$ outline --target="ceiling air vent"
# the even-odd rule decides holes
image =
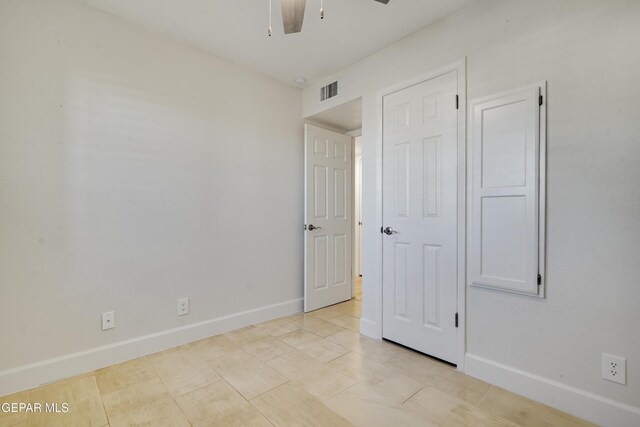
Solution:
[[[338,95],[338,81],[329,84],[325,86],[320,89],[320,100],[321,102],[329,99],[334,97]]]

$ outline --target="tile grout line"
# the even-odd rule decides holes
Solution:
[[[111,424],[108,411],[106,410],[106,406],[104,402],[104,395],[117,392],[133,386],[134,384],[124,386],[106,393],[103,392],[100,386],[94,371],[94,376],[98,390],[105,415],[107,419],[107,425]],[[166,386],[164,382],[157,372],[155,368],[148,358],[149,354],[141,357],[153,370],[155,374],[155,378],[158,378],[165,387],[169,395],[173,400],[173,397]],[[122,412],[123,414],[131,411],[145,404],[141,404]],[[101,369],[107,369],[119,365],[123,363],[127,363],[129,361],[125,361],[118,364],[109,366]],[[147,381],[154,380],[152,378]]]
[[[509,424],[518,425],[516,426],[522,425],[515,420],[512,420],[490,409],[485,409],[480,407],[479,405],[494,387],[495,386],[491,385],[490,386],[477,403],[473,406],[478,410],[490,414],[500,420],[504,421]]]
[[[268,392],[264,392],[250,400],[245,399],[248,403],[264,417],[271,425],[275,427],[275,425],[267,415],[260,410],[251,400],[256,399]],[[288,384],[289,382],[282,384],[278,387]]]
[[[180,412],[186,419],[190,426],[193,426],[191,420],[184,411],[178,402],[177,399],[178,396],[174,396],[169,389],[168,385],[163,378],[159,374],[157,369],[151,360],[149,360],[148,356],[145,356],[146,361],[147,361],[156,374],[157,377],[166,388],[169,395]],[[204,387],[204,385],[193,390],[194,391]],[[183,395],[189,393],[189,392],[181,394]],[[205,363],[207,361],[202,361]]]
[[[403,401],[400,405],[401,406],[402,406],[409,400],[421,391],[427,386],[425,385],[423,385],[415,392]]]
[[[280,373],[280,372],[276,370],[276,372],[288,380],[286,382],[278,385],[260,393],[250,399],[248,399],[244,396],[241,394],[242,397],[246,400],[251,403],[251,400],[255,399],[264,395],[278,388],[291,383],[297,385],[293,381],[289,379],[285,376],[281,374]]]
[[[169,392],[169,393],[178,409],[183,415],[191,427],[193,425],[192,421],[189,417],[185,412],[182,407],[176,399],[180,396],[182,396],[205,387],[208,385],[215,383],[216,381],[212,382],[212,383],[204,385],[193,390],[189,392],[184,393],[178,396],[172,396],[174,395]],[[164,382],[161,378],[161,380],[164,385]]]
[[[344,389],[339,391],[332,395],[328,398],[323,401],[316,397],[320,402],[322,404],[326,406],[325,403],[343,393],[347,391],[351,388],[359,384],[360,384],[357,380],[341,372],[338,373],[353,381],[353,384],[352,384]]]
[[[239,395],[246,401],[250,402],[250,400],[248,399],[235,387],[216,369],[207,362],[206,362],[220,377],[221,380],[225,382]],[[245,350],[240,347],[242,351],[246,351],[245,352],[258,360],[259,360],[257,357],[249,353]],[[220,356],[213,359],[216,359],[220,357],[224,357],[226,355],[222,355]],[[261,362],[263,363],[268,366],[265,362]],[[254,398],[257,397],[256,395]],[[273,389],[268,390],[269,391]],[[265,393],[260,393],[263,394]]]
[[[486,392],[485,392],[475,405],[472,406],[474,406],[481,409],[480,406],[480,404],[488,394],[494,386],[492,385],[490,385]]]
[[[27,389],[27,399],[29,403],[33,403],[31,401],[31,390],[33,389],[29,389],[28,391]],[[27,426],[31,423],[29,422],[32,415],[31,413],[28,413],[26,418]]]
[[[100,399],[107,421],[107,425],[111,424],[108,411],[106,410],[106,406],[104,402],[103,393],[98,382],[97,377],[96,375],[95,377],[95,370],[94,373],[94,378],[96,382],[96,388],[98,389],[98,393],[100,397]]]

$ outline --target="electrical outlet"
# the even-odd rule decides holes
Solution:
[[[178,316],[182,316],[188,314],[189,314],[189,298],[182,298],[177,300],[177,312]]]
[[[603,353],[602,356],[602,377],[604,379],[622,384],[626,384],[626,359],[621,357]]]
[[[115,326],[115,315],[114,311],[108,311],[110,312],[106,312],[102,313],[102,329],[103,331],[114,328]]]

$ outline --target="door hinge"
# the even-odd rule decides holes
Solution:
[[[539,273],[537,276],[537,284],[540,285],[542,284],[542,277]]]
[[[455,102],[455,106],[457,111],[459,108],[459,95],[456,95]]]
[[[459,325],[458,318],[459,318],[458,313],[455,313],[455,327],[458,328],[458,323]]]
[[[539,95],[539,105],[542,106],[543,104],[543,95]]]

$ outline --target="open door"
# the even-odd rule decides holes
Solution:
[[[308,312],[347,300],[352,297],[352,194],[352,157],[351,137],[307,124],[305,130],[305,252],[304,258],[305,290],[304,310]]]

